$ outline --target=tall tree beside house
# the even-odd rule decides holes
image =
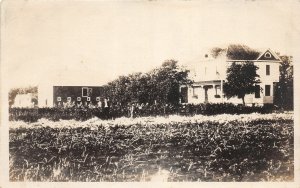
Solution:
[[[157,69],[155,69],[150,72],[151,78],[151,84],[150,82],[151,87],[151,91],[153,98],[154,99],[161,103],[169,103],[175,105],[179,103],[180,94],[179,87],[182,85],[188,85],[192,83],[192,82],[188,77],[188,75],[189,71],[182,67],[178,66],[178,62],[174,60],[166,60],[162,65],[162,66]]]
[[[166,103],[170,103],[175,105],[179,103],[180,94],[179,89],[180,85],[186,84],[190,84],[192,82],[188,78],[188,70],[178,66],[178,62],[174,60],[167,60],[158,68],[154,69],[147,73],[137,73],[131,74],[127,76],[121,76],[117,79],[111,82],[104,86],[107,97],[108,96],[112,99],[113,103],[120,103],[125,105],[131,102],[147,103],[151,104],[155,102],[166,104]]]
[[[233,63],[228,67],[227,72],[227,80],[224,84],[224,88],[223,89],[226,97],[229,98],[237,96],[238,97],[242,99],[243,103],[243,105],[245,105],[245,101],[244,99],[246,94],[250,94],[255,92],[255,84],[259,83],[259,75],[255,71],[259,68],[252,62],[246,62],[244,63]]]
[[[293,85],[293,62],[292,57],[288,56],[281,56],[282,63],[281,61],[280,66],[280,75],[275,92],[274,104],[275,104],[284,109],[288,110],[292,110],[294,102],[293,99],[294,90]]]

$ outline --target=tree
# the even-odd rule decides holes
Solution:
[[[121,76],[117,79],[109,83],[104,87],[105,95],[110,97],[114,103],[127,104],[134,101],[141,103],[148,103],[152,104],[156,101],[163,104],[170,103],[175,105],[179,103],[180,94],[179,89],[180,85],[186,85],[191,83],[191,80],[188,79],[188,70],[178,66],[178,62],[174,60],[167,60],[158,68],[154,69],[147,73],[134,73],[127,76]]]
[[[182,67],[178,67],[178,62],[174,60],[166,60],[162,65],[162,66],[157,69],[155,69],[150,73],[151,77],[151,92],[153,97],[152,98],[163,104],[169,103],[174,105],[178,105],[180,96],[179,87],[182,85],[188,85],[192,83],[192,82],[188,77],[188,75],[189,71]]]
[[[255,84],[259,83],[259,76],[256,72],[257,68],[259,67],[255,66],[253,62],[245,62],[243,63],[232,63],[229,68],[228,66],[227,73],[227,80],[224,84],[224,88],[223,89],[225,94],[227,98],[230,98],[236,96],[242,99],[243,103],[245,106],[245,102],[244,98],[246,94],[250,94],[255,92]]]
[[[210,53],[213,58],[217,58],[219,56],[223,53],[226,52],[226,49],[218,47],[215,47],[211,49]]]
[[[282,63],[281,61],[280,66],[280,74],[279,81],[276,88],[275,92],[274,103],[279,106],[283,108],[288,110],[292,110],[293,108],[293,96],[294,92],[293,85],[293,64],[292,57],[288,56],[284,55],[286,56],[281,56]]]

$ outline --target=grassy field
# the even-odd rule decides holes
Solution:
[[[105,121],[94,118],[84,122],[69,120],[54,122],[42,119],[35,123],[27,123],[16,121],[10,122],[10,181],[129,181],[294,181],[294,132],[293,115],[289,113],[276,114],[221,115],[211,116],[198,115],[191,117],[178,116],[137,118],[133,119],[121,118],[115,120]]]

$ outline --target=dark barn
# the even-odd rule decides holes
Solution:
[[[77,103],[75,104],[82,102],[83,105],[87,105],[90,103],[95,104],[99,101],[104,97],[105,97],[104,94],[103,87],[97,86],[53,86],[53,100],[54,106],[58,106],[58,105],[69,102],[70,103]]]

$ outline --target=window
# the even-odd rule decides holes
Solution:
[[[266,65],[266,75],[270,75],[270,65]]]
[[[83,87],[82,90],[82,97],[87,97],[88,95],[88,88],[87,87]]]
[[[271,58],[271,54],[268,52],[267,53],[266,52],[264,56],[266,57],[264,58]]]
[[[255,98],[260,98],[260,85],[255,85]]]
[[[61,101],[61,97],[57,97],[57,101]]]
[[[77,97],[77,101],[81,101],[81,97]]]
[[[84,87],[82,89],[82,97],[87,97],[91,96],[92,92],[92,88]]]
[[[215,88],[215,92],[216,92],[214,97],[217,98],[219,98],[222,97],[218,94],[221,93],[217,91],[220,90],[220,85],[216,85]]]
[[[198,94],[197,96],[198,91],[198,87],[193,87],[193,97],[196,98],[197,98]]]
[[[96,101],[100,101],[100,97],[96,97]]]
[[[270,92],[271,86],[269,85],[265,85],[265,96],[270,96]]]
[[[87,97],[87,101],[90,101],[91,98],[89,97]]]
[[[71,97],[67,97],[67,101],[70,102],[71,102]]]

